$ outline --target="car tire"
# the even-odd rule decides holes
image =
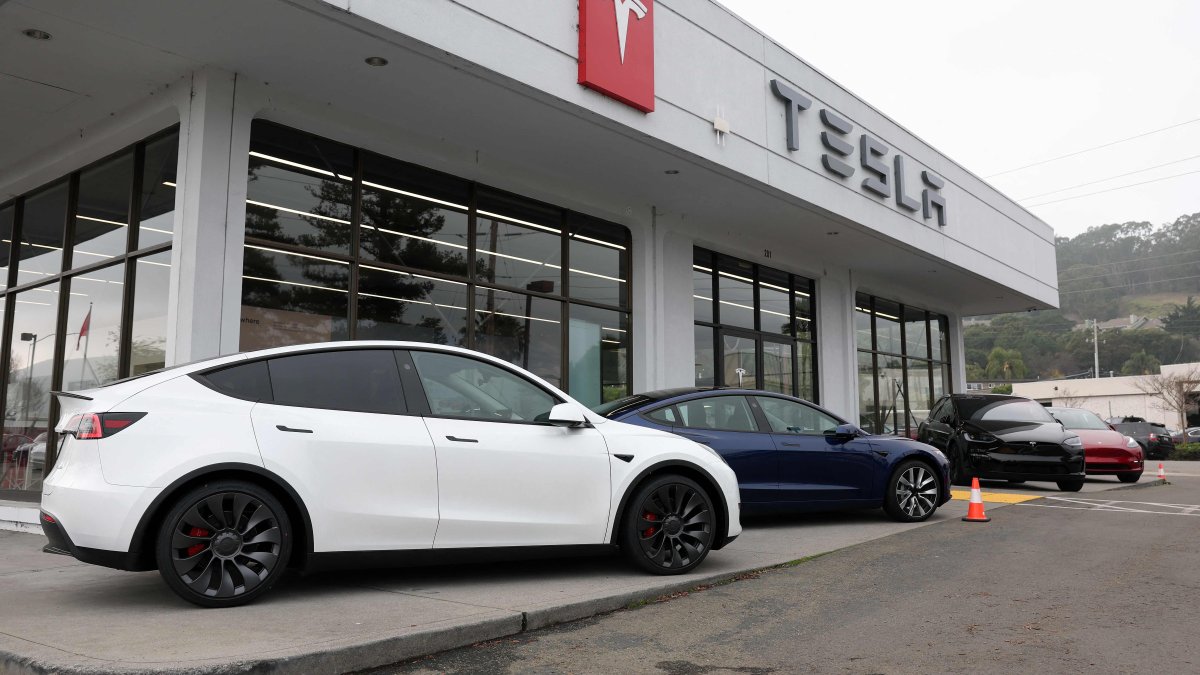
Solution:
[[[1142,475],[1143,471],[1138,471],[1134,472],[1129,472],[1119,473],[1117,476],[1119,481],[1123,483],[1135,483],[1139,481]]]
[[[655,477],[638,486],[634,491],[622,518],[619,543],[626,557],[637,567],[652,574],[669,575],[686,573],[700,564],[709,552],[716,536],[717,517],[712,498],[702,486],[687,477],[674,474],[668,474]]]
[[[292,546],[291,525],[285,509],[269,491],[253,483],[233,480],[220,480],[198,486],[177,498],[160,525],[155,546],[155,554],[160,574],[171,589],[185,600],[204,607],[230,607],[248,603],[269,591],[285,572]]]
[[[1061,481],[1057,481],[1057,485],[1060,491],[1067,492],[1078,492],[1082,489],[1084,482],[1083,480],[1063,480]]]
[[[941,487],[937,473],[926,463],[914,460],[901,463],[890,476],[885,493],[884,511],[894,520],[901,522],[920,522],[926,520],[937,510]]]

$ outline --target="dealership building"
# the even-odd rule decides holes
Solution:
[[[740,385],[798,394],[874,431],[904,433],[922,419],[937,395],[965,388],[960,326],[963,316],[1051,307],[1058,301],[1052,227],[712,0],[594,0],[524,3],[483,0],[280,0],[167,3],[150,0],[0,0],[0,232],[4,437],[0,504],[38,500],[41,478],[54,462],[52,391],[86,388],[168,365],[264,347],[331,340],[396,339],[456,344],[498,355],[545,378],[591,406],[632,392],[691,385]],[[953,96],[936,72],[901,72],[884,67],[878,76],[911,79],[912,96]]]

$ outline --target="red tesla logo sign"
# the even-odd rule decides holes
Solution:
[[[579,83],[645,112],[653,112],[654,105],[653,0],[580,0]]]

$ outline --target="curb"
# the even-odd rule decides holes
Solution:
[[[1170,484],[1168,480],[1156,478],[1147,482],[1142,482],[1111,488],[1105,491],[1113,491],[1137,489],[1141,489],[1166,485]]]

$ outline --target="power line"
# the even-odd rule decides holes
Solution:
[[[1144,172],[1163,167],[1184,162],[1193,159],[1200,158],[1200,155],[1192,155],[1194,156],[1184,158],[1122,174],[1112,176],[1052,191],[1026,197],[1019,198],[1018,201],[1023,201],[1029,199],[1033,199],[1099,183]]]
[[[1190,124],[1200,121],[1200,117],[1190,120],[1162,128],[1088,148],[1073,152],[1067,154],[992,174],[984,177],[990,178],[1018,171],[1086,153],[1099,149],[1115,145]]]
[[[1122,284],[1093,289],[1087,289],[1063,292],[1058,293],[1060,296],[1081,293],[1120,289],[1149,284],[1164,283],[1175,281],[1200,278],[1200,274],[1182,277],[1141,282],[1136,282],[1128,284]]]
[[[1094,263],[1088,263],[1080,262],[1083,264],[1094,267],[1099,267],[1108,266],[1140,261],[1156,259],[1177,255],[1195,253],[1200,253],[1200,249],[1190,249],[1192,250],[1179,251],[1151,256],[1147,256],[1106,262]]]
[[[1110,271],[1102,274],[1066,279],[1060,279],[1060,283],[1070,283],[1080,281],[1106,277],[1114,275],[1127,274],[1133,274],[1149,272],[1180,266],[1191,265],[1196,265],[1198,261],[1186,261],[1188,262],[1177,263],[1166,265],[1161,265],[1146,269],[1142,269],[1121,271]]]
[[[1073,200],[1139,186],[1171,179],[1193,174],[1200,173],[1200,170],[1192,171],[1133,184],[1116,187],[1091,193],[1049,201],[1038,204],[1026,205],[1032,208],[1034,208],[1060,202]]]

